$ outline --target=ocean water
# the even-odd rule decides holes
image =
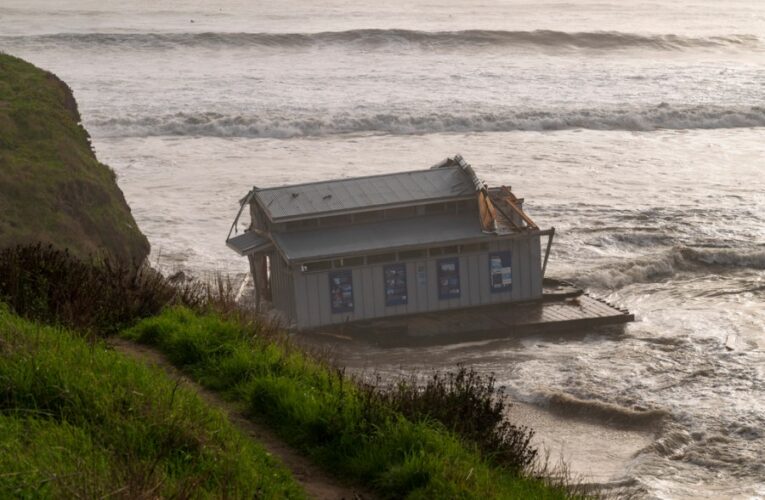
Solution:
[[[385,349],[345,342],[332,344],[338,357],[352,368],[390,374],[466,363],[492,373],[516,402],[517,417],[536,428],[538,443],[564,458],[588,482],[622,486],[638,496],[653,498],[765,498],[765,3],[757,0],[552,1],[288,1],[284,2],[171,0],[154,2],[4,0],[0,6],[0,49],[55,72],[72,86],[99,158],[112,167],[140,225],[153,244],[152,261],[167,270],[246,272],[246,262],[225,248],[224,240],[242,197],[251,187],[423,168],[460,152],[490,184],[511,184],[539,225],[557,229],[548,275],[570,280],[636,313],[638,320],[622,333],[595,331],[418,349]]]

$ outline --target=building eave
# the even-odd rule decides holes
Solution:
[[[424,249],[442,246],[447,246],[462,245],[480,243],[489,243],[499,241],[504,241],[528,237],[549,235],[555,230],[551,229],[544,230],[532,230],[512,233],[496,234],[487,233],[484,235],[475,237],[443,240],[431,242],[424,244],[401,245],[338,253],[315,254],[309,257],[301,258],[289,258],[276,242],[275,246],[280,252],[280,253],[290,265],[299,265],[307,262],[311,262],[378,254],[385,253]]]

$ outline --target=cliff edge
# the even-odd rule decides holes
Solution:
[[[82,125],[76,102],[69,87],[56,76],[20,59],[0,53],[0,248],[39,242],[69,249],[76,256],[111,256],[123,261],[139,264],[148,256],[150,246],[147,239],[140,231],[118,186],[114,172],[107,166],[99,162],[91,148],[89,135]]]

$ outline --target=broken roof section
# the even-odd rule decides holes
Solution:
[[[383,206],[392,208],[417,203],[467,198],[475,196],[476,188],[472,180],[459,165],[449,165],[431,169],[353,178],[261,189],[255,191],[255,197],[268,214],[272,221],[282,222],[320,215],[330,215],[353,211],[379,208]]]
[[[249,231],[228,239],[226,242],[227,246],[243,256],[252,253],[261,252],[269,249],[272,246],[271,239],[254,231]]]

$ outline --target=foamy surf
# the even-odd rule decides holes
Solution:
[[[644,50],[673,51],[716,48],[727,49],[764,50],[764,46],[757,36],[749,34],[733,34],[699,37],[670,34],[641,34],[610,31],[568,32],[549,30],[519,31],[487,30],[431,31],[396,29],[356,29],[336,32],[301,33],[197,32],[191,33],[63,33],[22,37],[3,37],[0,42],[40,47],[67,46],[75,48],[92,47],[149,50],[168,50],[178,48],[233,48],[254,47],[277,48],[305,48],[330,46],[367,49],[378,49],[398,47],[434,50],[514,48],[613,50],[639,49]]]
[[[223,137],[279,138],[311,137],[350,134],[379,134],[402,135],[437,133],[499,132],[506,131],[550,131],[574,129],[649,131],[660,129],[715,129],[757,127],[765,126],[765,107],[756,106],[674,105],[663,103],[654,106],[581,109],[520,109],[495,107],[484,111],[469,109],[447,112],[437,110],[418,112],[404,108],[400,112],[365,110],[334,111],[318,109],[308,112],[304,110],[274,109],[242,114],[230,114],[214,112],[185,112],[155,115],[131,115],[119,117],[97,117],[90,120],[88,125],[97,129],[101,135],[112,137],[151,136],[200,136]]]
[[[671,415],[664,409],[638,409],[625,407],[613,403],[602,401],[581,399],[566,393],[553,391],[543,393],[536,398],[539,405],[556,414],[567,417],[598,421],[599,423],[616,427],[633,428],[642,428],[656,432],[660,431],[661,425]]]
[[[695,248],[677,245],[662,252],[646,255],[633,259],[623,258],[617,262],[588,270],[577,275],[574,280],[580,285],[607,289],[618,289],[636,283],[647,283],[665,280],[683,272],[709,272],[717,268],[734,270],[739,269],[765,270],[765,251],[761,248],[740,248],[736,249],[714,248]]]

